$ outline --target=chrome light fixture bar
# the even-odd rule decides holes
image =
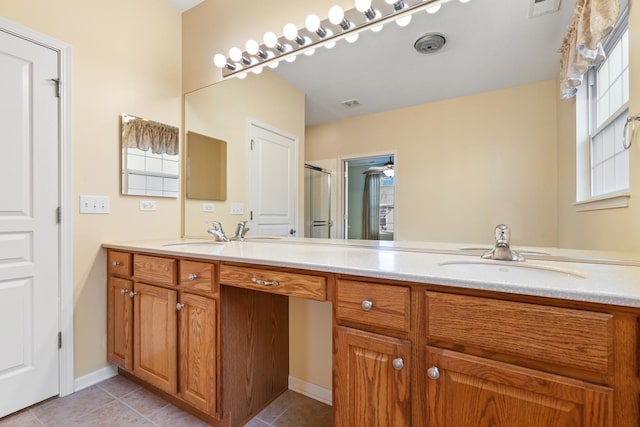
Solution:
[[[338,6],[331,7],[328,18],[321,21],[316,15],[309,15],[305,22],[306,27],[298,29],[294,24],[286,24],[283,36],[279,37],[272,32],[265,33],[263,45],[251,39],[246,44],[246,51],[242,52],[239,48],[230,48],[228,59],[222,53],[214,56],[214,64],[222,70],[223,78],[234,77],[245,78],[248,72],[259,73],[266,65],[273,69],[282,61],[293,62],[296,56],[303,53],[310,55],[316,48],[324,46],[330,48],[338,41],[345,39],[350,42],[356,41],[359,33],[368,30],[378,30],[387,22],[396,21],[400,26],[403,21],[408,23],[412,14],[424,10],[433,14],[444,4],[454,0],[376,0],[366,1],[356,0],[356,7],[345,11]],[[462,3],[466,3],[470,0],[458,0]]]

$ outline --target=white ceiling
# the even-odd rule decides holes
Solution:
[[[205,0],[165,0],[168,4],[177,10],[181,12],[183,12],[191,8]]]

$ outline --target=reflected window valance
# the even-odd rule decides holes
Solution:
[[[123,114],[122,117],[122,130],[123,146],[129,148],[136,148],[145,151],[151,150],[154,154],[160,154],[177,155],[179,152],[179,129],[176,127],[157,122]]]
[[[589,67],[600,64],[606,57],[601,43],[612,31],[619,15],[620,7],[618,0],[576,0],[573,19],[560,49],[561,57],[561,77],[560,86],[562,98],[570,98],[576,94],[578,86],[582,83],[583,75],[588,71]]]

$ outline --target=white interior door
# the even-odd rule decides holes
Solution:
[[[251,235],[258,236],[295,236],[297,232],[297,224],[298,160],[297,150],[298,141],[296,137],[286,135],[276,130],[269,130],[267,126],[250,123],[249,128],[250,146],[249,163],[249,202]]]
[[[0,276],[0,417],[55,395],[59,394],[59,351],[58,347],[60,279],[59,265],[59,227],[57,211],[59,204],[59,104],[54,79],[59,78],[58,52],[0,30],[0,149]]]

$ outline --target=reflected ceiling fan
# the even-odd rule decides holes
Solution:
[[[386,176],[389,177],[393,177],[395,173],[394,164],[393,159],[392,161],[392,156],[390,156],[388,161],[383,165],[378,167],[372,167],[362,173],[368,174],[366,173],[382,173]]]

